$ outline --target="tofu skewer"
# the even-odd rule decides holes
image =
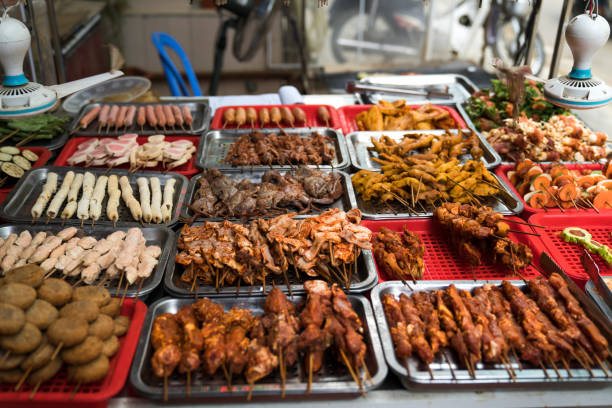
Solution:
[[[151,204],[151,197],[149,187],[149,180],[145,177],[139,177],[137,180],[137,184],[139,189],[140,197],[140,203],[142,211],[142,217],[145,222],[150,223],[152,219]]]
[[[126,176],[122,176],[119,180],[121,191],[122,198],[128,208],[129,208],[133,218],[137,221],[140,221],[142,217],[142,212],[141,207],[138,201],[134,198],[133,191]]]
[[[75,177],[75,173],[73,171],[69,171],[65,175],[61,185],[60,190],[56,193],[51,202],[46,212],[46,214],[50,219],[55,218],[58,214],[62,205],[68,194],[73,181]]]
[[[168,179],[164,187],[163,199],[163,203],[161,209],[162,221],[165,223],[169,223],[172,218],[172,213],[174,193],[175,184],[176,180],[174,179]]]
[[[109,197],[106,210],[107,216],[113,223],[115,225],[119,218],[118,214],[118,210],[119,202],[121,195],[121,190],[119,190],[118,177],[115,175],[111,175],[108,179],[107,188]]]
[[[41,193],[38,197],[33,207],[32,206],[31,214],[34,220],[40,218],[47,205],[47,204],[57,189],[57,185],[58,177],[57,173],[51,172],[47,174],[47,179],[44,185]]]
[[[92,173],[86,172],[84,176],[83,183],[83,193],[77,207],[77,217],[83,221],[89,218],[89,212],[90,204],[92,196],[96,178]]]
[[[161,211],[162,192],[161,191],[160,181],[158,177],[150,177],[151,191],[151,209],[152,221],[157,224],[161,223],[163,219]]]
[[[102,213],[102,202],[105,195],[108,178],[107,176],[100,176],[97,180],[94,188],[92,197],[90,202],[89,215],[92,220],[92,226],[94,221],[99,219]]]

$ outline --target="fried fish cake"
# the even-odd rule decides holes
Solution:
[[[37,299],[27,310],[25,314],[27,321],[33,324],[42,330],[46,329],[52,322],[56,320],[59,314],[58,310],[54,306],[48,302],[41,299]]]
[[[81,300],[73,301],[65,305],[61,308],[59,313],[60,317],[65,317],[74,318],[72,317],[82,318],[88,322],[91,322],[95,320],[99,314],[99,308],[97,304],[92,300],[88,299],[83,299]]]
[[[41,286],[44,280],[45,272],[40,266],[33,264],[28,264],[11,270],[6,273],[5,282],[9,283],[12,282],[21,283],[29,286],[35,288],[37,288]]]
[[[0,347],[13,353],[18,354],[23,354],[28,353],[36,349],[42,340],[42,335],[39,329],[34,325],[28,322],[26,322],[23,327],[18,333],[13,335],[0,337]]]
[[[73,291],[71,286],[64,280],[53,278],[47,278],[37,290],[38,298],[42,299],[50,303],[56,307],[61,307],[68,303],[71,300]]]
[[[100,339],[94,336],[87,336],[84,341],[70,348],[62,350],[61,356],[65,363],[72,365],[78,365],[87,363],[97,358],[102,353],[103,343]]]
[[[89,299],[95,302],[99,307],[103,307],[109,303],[111,298],[110,294],[106,288],[100,286],[96,286],[84,285],[76,288],[73,293],[73,300],[76,301],[85,299]]]
[[[18,333],[23,327],[26,322],[25,314],[23,310],[16,306],[6,303],[0,303],[0,335],[12,335]]]
[[[22,283],[10,282],[0,286],[0,299],[5,303],[11,304],[18,307],[23,310],[25,310],[31,306],[37,297],[37,293],[35,289]]]

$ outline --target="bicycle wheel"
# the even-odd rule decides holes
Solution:
[[[499,58],[511,67],[513,65],[516,54],[524,42],[525,38],[524,30],[522,30],[520,21],[516,17],[512,17],[503,21],[497,26],[496,40],[493,47],[493,52],[494,56]],[[531,63],[531,68],[534,75],[538,75],[543,68],[546,58],[543,41],[539,33],[536,33],[536,37],[534,43],[534,51]]]

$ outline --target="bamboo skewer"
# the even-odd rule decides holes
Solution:
[[[342,349],[340,348],[339,350],[342,358],[350,373],[354,381],[359,387],[361,391],[363,397],[365,397],[365,392],[363,386],[363,385],[359,380],[350,363],[346,355]]]

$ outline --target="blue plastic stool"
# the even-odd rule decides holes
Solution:
[[[159,54],[166,77],[170,90],[173,96],[202,96],[200,87],[188,57],[179,43],[170,35],[163,32],[156,32],[152,34],[152,40]],[[191,88],[191,94],[189,91],[186,84],[178,70],[166,52],[165,47],[169,48],[177,54],[181,61]]]

